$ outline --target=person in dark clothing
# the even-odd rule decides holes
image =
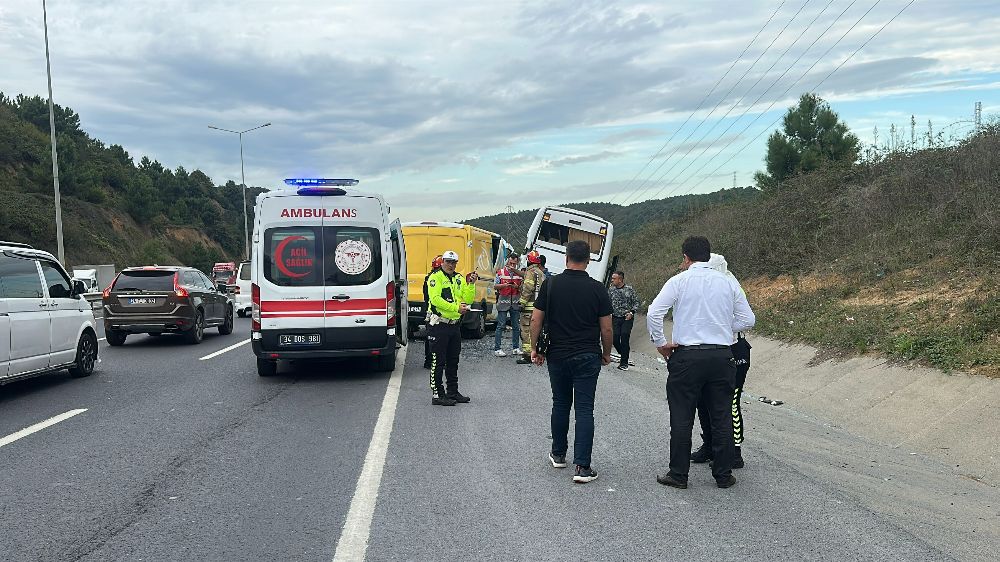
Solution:
[[[426,312],[425,319],[425,330],[429,329],[430,308],[429,304],[428,281],[430,277],[440,269],[443,263],[443,259],[440,254],[433,259],[431,266],[431,271],[424,277],[423,286],[424,308]],[[426,369],[432,369],[432,358],[431,341],[429,335],[425,339],[425,343],[424,347],[425,353],[425,358],[423,366]]]
[[[732,470],[734,458],[734,444],[730,410],[730,401],[735,388],[736,366],[732,351],[733,334],[754,327],[755,317],[739,284],[708,265],[711,249],[709,241],[703,237],[689,237],[682,244],[682,272],[669,279],[650,306],[647,315],[647,327],[651,338],[659,353],[667,359],[668,375],[666,385],[670,422],[670,451],[669,472],[656,478],[658,483],[681,489],[687,488],[691,453],[691,437],[698,400],[704,395],[712,429],[713,464],[712,471],[718,487],[727,489],[736,483]],[[663,333],[663,318],[671,308],[674,312],[672,341],[668,342]]]
[[[590,259],[590,247],[585,241],[572,241],[566,247],[566,271],[542,282],[531,320],[532,362],[541,366],[548,357],[548,368],[553,399],[550,421],[552,442],[549,460],[554,468],[565,468],[568,445],[569,415],[571,407],[575,410],[574,483],[586,483],[597,479],[598,475],[591,465],[594,431],[594,406],[597,383],[602,365],[609,365],[612,345],[611,302],[605,287],[587,274],[586,269]],[[543,325],[547,326],[549,341],[548,349],[540,350],[538,344]]]
[[[613,309],[612,315],[614,346],[620,357],[618,369],[626,372],[629,368],[630,338],[634,322],[634,317],[640,305],[638,297],[632,286],[626,285],[624,272],[618,271],[611,276],[611,286],[608,290]]]

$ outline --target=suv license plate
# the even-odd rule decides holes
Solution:
[[[128,304],[132,305],[139,304],[156,304],[156,299],[152,298],[128,298]]]
[[[279,345],[283,346],[292,345],[317,345],[321,343],[321,338],[320,334],[281,334],[279,337]]]

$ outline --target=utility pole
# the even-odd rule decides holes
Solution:
[[[975,104],[974,117],[974,121],[975,129],[977,132],[981,129],[982,123],[982,102],[978,100]]]
[[[66,265],[65,257],[61,211],[60,189],[59,184],[57,154],[57,144],[54,117],[54,111],[49,46],[47,28],[47,9],[45,0],[43,0],[43,20],[48,86],[48,101],[51,144],[51,152],[53,176],[55,212],[57,247],[57,257],[61,264]]]
[[[735,170],[733,173],[733,187],[735,190],[736,186],[736,179],[737,173]]]

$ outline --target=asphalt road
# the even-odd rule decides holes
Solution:
[[[932,460],[864,440],[796,412],[793,405],[774,407],[747,398],[746,468],[736,472],[739,483],[729,490],[716,489],[707,466],[693,466],[689,490],[668,489],[655,483],[655,473],[664,471],[669,446],[663,365],[640,357],[632,371],[605,370],[599,382],[594,464],[601,477],[591,484],[573,485],[570,469],[555,470],[547,463],[549,395],[546,370],[491,356],[489,339],[464,342],[461,387],[473,403],[448,408],[431,406],[421,341],[398,364],[401,385],[384,463],[374,462],[378,495],[367,533],[367,560],[662,560],[666,559],[841,560],[980,560],[1000,544],[1000,495],[995,484],[960,478]],[[250,321],[240,318],[232,336],[209,335],[200,346],[188,346],[172,338],[131,337],[123,348],[102,347],[98,373],[76,380],[62,373],[0,387],[0,438],[73,409],[87,410],[0,448],[0,560],[331,560],[336,555],[344,523],[355,520],[351,499],[368,496],[357,487],[390,381],[389,373],[372,373],[363,361],[285,366],[276,378],[258,378],[248,344],[206,360],[198,359],[247,339]]]

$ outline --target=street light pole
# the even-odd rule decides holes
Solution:
[[[248,218],[246,196],[246,190],[242,135],[251,131],[271,125],[269,122],[249,129],[241,131],[236,131],[208,125],[208,128],[236,134],[239,136],[240,150],[241,174],[241,179],[243,202],[243,207],[245,234],[244,238],[245,244],[245,260],[250,260],[250,245],[248,225]]]
[[[50,61],[47,27],[47,10],[46,1],[43,0],[43,20],[48,86],[48,101],[50,128],[52,168],[53,172],[54,195],[57,247],[57,255],[61,264],[66,265],[64,248],[63,231],[57,156],[57,144],[54,117],[54,110]]]

